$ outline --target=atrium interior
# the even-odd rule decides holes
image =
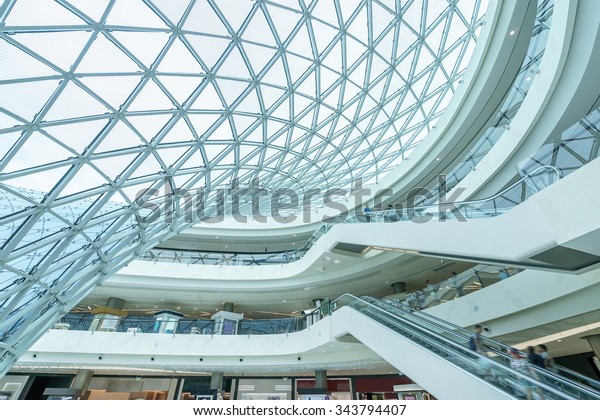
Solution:
[[[600,159],[600,15],[594,0],[84,0],[0,0],[0,399],[562,399],[600,399]],[[526,348],[542,354],[537,368]]]

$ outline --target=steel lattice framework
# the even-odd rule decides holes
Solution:
[[[311,188],[348,188],[357,177],[368,183],[377,181],[406,158],[432,128],[450,100],[473,51],[484,10],[484,1],[317,0],[255,1],[207,0],[6,0],[0,3],[0,157],[0,375],[45,330],[100,282],[129,261],[187,226],[178,206],[163,209],[173,216],[148,223],[135,198],[140,191],[168,186],[167,191],[201,188],[211,191],[235,182],[249,183],[257,179],[271,189],[288,188],[301,192]]]

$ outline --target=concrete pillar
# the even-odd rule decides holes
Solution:
[[[597,357],[600,359],[600,334],[594,334],[596,335],[592,335],[581,337],[586,339],[587,340],[595,355]]]
[[[234,303],[230,302],[224,302],[223,305],[223,311],[232,312],[234,312]]]
[[[327,371],[325,370],[318,370],[316,371],[315,372],[315,388],[318,388],[327,389]]]
[[[406,293],[406,288],[407,284],[404,282],[396,282],[391,285],[393,289],[394,294],[405,293]]]
[[[124,299],[113,297],[109,297],[105,306],[109,308],[117,309],[118,310],[122,310],[126,301]]]
[[[91,382],[94,372],[95,371],[87,369],[83,369],[78,371],[71,384],[70,388],[76,389],[87,390]]]
[[[222,389],[223,381],[223,372],[213,372],[211,377],[210,388],[212,390],[220,390]]]

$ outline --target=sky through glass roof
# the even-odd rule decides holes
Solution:
[[[231,185],[234,179],[245,185],[257,180],[269,189],[290,188],[300,193],[311,188],[347,188],[360,177],[366,185],[381,179],[409,155],[432,128],[449,102],[471,57],[487,2],[483,0],[442,1],[344,0],[287,1],[175,0],[10,0],[0,3],[0,262],[0,342],[11,344],[34,337],[96,285],[135,256],[186,227],[185,220],[147,222],[134,200],[141,190],[169,185],[170,190],[201,188],[213,190]],[[0,358],[14,357],[8,349]]]
[[[174,175],[176,187],[215,187],[230,184],[234,177],[242,183],[258,178],[272,189],[287,187],[300,191],[315,187],[347,187],[360,176],[365,184],[377,181],[408,156],[430,130],[449,101],[474,48],[475,34],[483,9],[479,2],[415,1],[343,1],[321,0],[312,2],[228,1],[50,1],[18,0],[4,12],[0,55],[5,65],[0,68],[0,129],[3,183],[49,192],[79,159],[88,159],[72,181],[62,187],[63,196],[112,182],[133,166],[126,184],[135,186],[113,195],[112,200],[124,202],[165,175]]]

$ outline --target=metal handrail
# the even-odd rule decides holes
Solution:
[[[462,327],[455,326],[456,328],[451,329],[447,327],[431,321],[424,319],[420,320],[426,324],[431,325],[442,330],[447,333],[461,339],[468,340],[472,333],[467,330],[462,329],[470,334],[467,335],[461,334],[456,332],[457,328],[459,331]],[[396,307],[376,298],[365,296],[360,299],[368,302],[373,301],[391,308],[401,310],[400,308]],[[418,318],[421,312],[413,311],[404,311],[409,312],[411,316]]]
[[[414,311],[404,309],[414,317],[418,318],[422,321],[441,329],[451,334],[456,335],[457,330],[466,333],[467,338],[473,333],[469,330],[458,326],[442,319],[437,318],[423,311]],[[595,387],[587,387],[571,380],[558,375],[551,371],[546,369],[542,369],[535,366],[531,366],[537,373],[541,373],[544,376],[548,376],[557,382],[567,382],[571,386],[577,388],[576,384],[582,387],[589,388],[584,392],[592,393],[600,399],[600,390]],[[505,360],[511,360],[506,352],[513,347],[484,336],[480,337],[484,343],[484,345],[487,349]],[[600,383],[571,370],[573,376],[577,377],[581,381],[590,383],[594,385]],[[369,297],[368,299],[376,301],[396,309],[393,305],[389,305],[384,301]],[[555,366],[560,370],[569,370],[559,365]],[[451,329],[440,325],[445,324],[451,327]],[[421,319],[424,317],[428,318],[432,321]],[[523,356],[528,356],[523,352],[519,352]],[[497,346],[499,349],[492,347]]]
[[[491,359],[487,359],[490,363],[501,370],[510,370],[510,373],[515,375],[521,379],[528,381],[543,389],[553,394],[556,394],[565,399],[574,399],[573,397],[558,390],[550,388],[545,384],[536,380],[533,378],[512,369]],[[459,344],[440,335],[438,335],[416,324],[409,325],[414,329],[420,330],[420,332],[433,336],[439,341],[450,347],[456,348],[473,356],[477,359],[483,356],[475,352]],[[396,314],[374,305],[362,299],[349,294],[345,294],[331,303],[337,303],[337,301],[344,297],[348,297],[352,299],[352,303],[356,302],[360,302],[369,306],[394,318],[404,324],[408,323],[404,319]],[[425,340],[431,344],[436,344],[431,339],[427,340],[425,337]],[[424,339],[424,337],[419,337],[420,339]],[[447,351],[448,347],[443,349]],[[437,348],[441,348],[438,344]]]
[[[407,302],[415,302],[420,309],[432,307],[436,301],[446,297],[446,301],[453,295],[448,296],[449,292],[453,291],[458,295],[457,289],[461,289],[463,293],[457,297],[466,294],[465,288],[479,280],[481,280],[479,275],[483,273],[490,273],[484,270],[491,268],[499,268],[505,270],[509,277],[516,274],[522,270],[517,269],[517,273],[509,274],[506,268],[501,266],[486,264],[481,264],[464,271],[435,285],[435,293],[434,300],[430,299],[431,295],[427,295],[426,287],[406,294],[401,300]],[[419,296],[423,296],[424,293],[427,296],[419,303]],[[515,269],[510,266],[509,269]],[[473,279],[474,276],[477,280]]]
[[[180,253],[180,257],[174,256],[173,263],[185,257],[185,253],[193,252],[192,257],[198,257],[199,254],[206,253],[208,256],[204,258],[197,258],[195,262],[186,261],[187,264],[194,264],[202,262],[206,259],[217,262],[221,261],[221,266],[224,262],[249,263],[252,265],[261,265],[261,263],[272,264],[284,264],[294,262],[303,256],[321,236],[327,233],[334,225],[339,223],[325,222],[311,235],[304,247],[293,250],[285,251],[278,253],[244,253],[238,252],[234,253],[220,252],[218,253],[222,258],[209,258],[211,254],[217,254],[213,251],[187,251],[174,249],[170,250],[164,249],[175,254]],[[482,199],[457,202],[453,202],[441,203],[445,206],[452,206],[457,207],[473,205],[491,201],[499,197],[512,188],[545,171],[551,171],[556,173],[559,180],[562,176],[560,169],[552,165],[542,165],[494,195]],[[418,214],[422,216],[426,210],[431,209],[435,204],[430,205],[418,206],[403,209],[401,211],[413,214]],[[287,253],[291,258],[273,261],[274,262],[262,261],[256,261],[267,256],[269,258],[279,255],[284,257]],[[379,210],[370,212],[370,216],[386,216],[388,210]],[[140,257],[139,259],[149,261],[158,261],[158,257],[146,257],[152,252],[150,251]],[[361,222],[357,219],[350,219],[346,218],[342,223],[352,223]],[[510,209],[509,207],[504,209],[496,209],[492,214],[496,215]],[[491,211],[483,211],[484,214],[491,215]],[[372,223],[379,223],[377,220]]]
[[[481,199],[452,202],[444,202],[443,205],[453,205],[457,207],[465,205],[472,205],[484,203],[498,198],[514,187],[522,183],[524,183],[529,179],[545,171],[555,172],[558,179],[562,178],[562,173],[560,169],[554,165],[546,164],[536,168],[499,192],[493,195]],[[405,210],[425,210],[435,206],[435,202],[434,204],[410,207]],[[377,212],[385,213],[385,210]]]
[[[404,306],[404,310],[411,313],[412,316],[419,317],[423,317],[431,319],[438,328],[443,328],[438,324],[445,324],[451,327],[452,330],[448,329],[448,332],[461,331],[468,336],[472,334],[472,331],[454,324],[423,311],[418,311],[405,305]],[[575,377],[583,382],[586,382],[594,386],[589,388],[595,391],[600,391],[600,382],[574,371],[557,364],[555,364],[558,370]],[[493,346],[499,347],[498,355],[506,359],[510,359],[506,353],[506,351],[512,347],[488,337],[482,336],[481,339],[485,342],[494,345],[485,345],[492,351],[494,351]],[[368,299],[376,300],[393,308],[395,308],[395,306],[377,298],[368,297]],[[548,374],[556,375],[554,372],[547,370],[543,370]],[[562,377],[557,376],[558,378],[567,379]],[[523,351],[521,355],[526,355]]]
[[[129,332],[140,333],[159,333],[161,324],[170,328],[168,333],[177,334],[204,334],[209,335],[214,334],[216,321],[214,320],[198,318],[182,318],[178,320],[165,320],[159,321],[150,316],[129,316],[118,319],[115,325],[107,329],[89,330],[94,320],[94,316],[86,313],[71,313],[62,317],[60,323],[55,324],[55,329],[68,329],[74,331],[105,331],[121,333]],[[262,320],[252,320],[244,319],[237,322],[235,334],[244,335],[260,335],[297,332],[305,328],[304,322],[308,316],[295,316],[286,318],[274,318]]]
[[[562,178],[562,173],[560,169],[554,165],[546,164],[547,165],[542,165],[532,171],[493,195],[481,199],[461,201],[437,203],[446,206],[451,206],[458,207],[485,203],[497,199],[513,188],[521,184],[525,183],[530,179],[541,174],[541,173],[549,171],[555,173],[558,179]],[[419,213],[419,211],[431,209],[432,207],[436,206],[436,203],[431,203],[433,204],[414,206],[405,208],[402,208],[403,211],[413,213]],[[388,211],[387,209],[385,210],[374,210],[367,214],[371,216],[377,215],[380,216],[385,216]],[[502,212],[509,210],[511,208],[506,208],[501,211]],[[364,215],[366,213],[360,213]]]
[[[423,311],[418,311],[406,305],[400,304],[404,306],[404,310],[411,313],[411,315],[418,318],[423,317],[431,319],[433,322],[421,319],[424,322],[434,325],[438,328],[443,329],[449,333],[456,335],[454,331],[461,331],[469,337],[472,333],[470,330],[456,325]],[[574,377],[579,381],[589,384],[589,389],[600,393],[600,382],[560,365],[555,364],[556,368],[561,372]],[[482,341],[493,345],[485,344],[488,349],[506,360],[510,359],[506,351],[512,347],[488,337],[482,336]],[[545,369],[540,371],[559,380],[563,380],[567,379],[549,370]],[[380,302],[385,305],[394,308],[398,308],[385,301],[372,297],[365,297],[365,300],[374,300]],[[452,328],[443,327],[439,324],[446,324]],[[524,356],[527,355],[523,352],[519,352]],[[496,350],[493,346],[497,347],[501,350]],[[540,369],[533,366],[531,367],[535,369]]]
[[[567,368],[561,365],[559,365],[555,363],[554,365],[557,369],[560,372],[564,372],[565,374],[573,376],[582,381],[594,386],[594,388],[598,389],[600,392],[600,381],[598,381],[594,379],[581,374],[581,373],[575,371]]]
[[[549,376],[552,380],[560,382],[573,388],[580,393],[591,397],[595,399],[600,399],[600,395],[593,390],[573,381],[555,375],[551,375],[547,372],[540,370],[536,371],[541,377]],[[354,302],[360,302],[378,310],[382,312],[387,313],[400,322],[406,324],[407,320],[395,313],[375,305],[365,299],[358,298],[350,294],[344,294],[332,302],[332,305],[336,305],[344,299],[350,299]],[[511,373],[519,374],[528,381],[543,389],[548,390],[552,393],[568,399],[573,399],[573,396],[564,393],[563,391],[548,387],[545,383],[518,372],[511,369]],[[435,335],[437,339],[452,347],[457,347],[459,344],[445,337],[416,324],[408,324],[413,328],[430,335]],[[442,329],[451,334],[459,337],[464,340],[468,340],[469,336],[465,336],[457,333],[456,330],[460,330],[471,332],[449,323],[443,320],[443,323],[452,325],[452,329],[442,326],[435,325],[436,327]],[[492,359],[488,359],[489,362],[505,369],[510,368]],[[479,358],[479,354],[465,347],[460,350],[462,351],[466,350]],[[487,338],[487,341],[491,341],[498,344],[501,348],[506,347],[506,345]],[[381,305],[392,306],[374,298],[369,298],[376,301]],[[403,310],[412,316],[415,316],[415,312],[408,310]],[[430,325],[435,324],[429,320],[420,320]],[[402,309],[391,307],[399,311]]]

